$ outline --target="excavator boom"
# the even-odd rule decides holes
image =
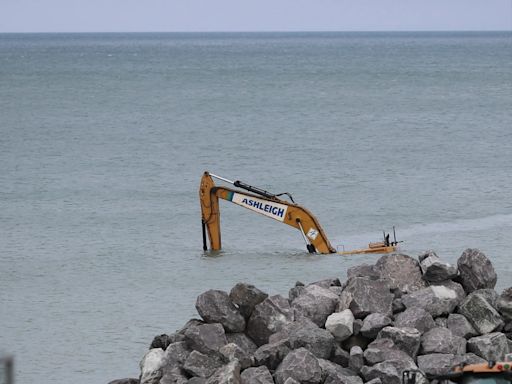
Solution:
[[[300,230],[309,252],[317,252],[325,254],[337,252],[329,242],[317,219],[306,209],[296,204],[280,199],[275,195],[255,187],[250,186],[239,181],[232,182],[228,180],[206,172],[202,175],[199,191],[202,217],[204,249],[206,249],[206,232],[207,232],[212,250],[221,250],[220,214],[219,203],[219,198],[226,200]],[[251,193],[223,186],[215,186],[212,176],[220,179],[251,192]]]

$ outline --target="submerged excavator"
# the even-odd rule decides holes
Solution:
[[[305,208],[295,203],[292,196],[288,193],[273,194],[267,191],[247,184],[240,181],[233,181],[205,171],[200,182],[199,194],[202,218],[203,250],[207,251],[207,234],[209,239],[211,250],[221,250],[220,214],[219,203],[219,198],[236,204],[293,227],[299,230],[306,245],[308,252],[326,254],[337,253],[336,249],[331,245],[326,235],[315,216]],[[338,252],[342,254],[371,253],[387,253],[396,251],[398,243],[394,234],[394,241],[390,241],[389,234],[384,233],[384,238],[382,242],[370,243],[367,248]],[[214,178],[232,185],[238,189],[225,186],[215,185]],[[279,198],[283,195],[287,196],[290,201]]]

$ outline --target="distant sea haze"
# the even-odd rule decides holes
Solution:
[[[480,33],[417,33],[0,34],[0,299],[0,344],[3,351],[16,355],[16,384],[70,382],[81,384],[138,376],[138,363],[155,335],[172,332],[196,315],[195,300],[200,293],[211,288],[227,290],[242,280],[267,292],[285,295],[297,280],[307,283],[329,277],[345,278],[349,266],[377,261],[378,255],[335,256],[308,255],[300,232],[228,202],[220,202],[223,251],[203,254],[198,196],[199,180],[205,170],[277,193],[290,192],[295,201],[314,212],[333,245],[344,249],[360,248],[395,227],[404,253],[414,256],[429,248],[453,264],[466,247],[479,248],[492,260],[498,276],[498,291],[511,286],[510,245],[512,241],[512,113],[512,32]]]

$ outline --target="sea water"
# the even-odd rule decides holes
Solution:
[[[497,291],[511,285],[512,201],[512,34],[505,33],[309,33],[223,34],[2,34],[0,43],[0,349],[16,357],[16,383],[105,383],[118,377],[138,377],[138,364],[155,335],[172,332],[197,315],[194,305],[197,295],[210,288],[228,290],[239,281],[251,283],[268,293],[285,295],[297,280],[309,282],[328,277],[345,278],[348,266],[375,262],[379,255],[309,255],[298,231],[234,205],[221,201],[223,251],[203,254],[198,195],[199,179],[205,170],[277,193],[287,192],[316,215],[333,245],[350,250],[377,240],[395,224],[403,252],[414,257],[430,248],[445,260],[454,263],[466,247],[480,248],[492,261],[499,276]]]

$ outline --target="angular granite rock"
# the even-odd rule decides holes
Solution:
[[[420,267],[423,274],[422,277],[425,280],[429,282],[440,282],[451,279],[457,276],[457,267],[452,265],[448,263],[442,262],[440,258],[436,255],[429,255],[420,262]]]
[[[201,324],[201,325],[189,327],[185,332],[186,341],[189,347],[195,350],[205,354],[216,352],[222,347],[227,344],[224,328],[221,324]]]
[[[370,366],[377,364],[386,360],[409,360],[414,364],[414,359],[405,352],[397,348],[392,340],[388,339],[376,339],[369,344],[364,352],[364,356],[366,364]]]
[[[317,358],[310,352],[304,348],[300,348],[289,353],[284,359],[275,372],[274,376],[276,384],[284,384],[286,380],[290,377],[302,384],[319,384],[322,380],[322,371]]]
[[[512,322],[512,287],[505,289],[499,297],[497,301],[497,308],[506,322]]]
[[[291,349],[297,349],[303,347],[319,358],[328,359],[332,354],[335,342],[334,338],[328,330],[319,327],[311,321],[301,321],[292,323],[292,326],[287,327],[288,333],[288,341]]]
[[[291,351],[288,340],[281,340],[276,342],[263,345],[259,348],[258,348],[254,354],[255,365],[260,366],[264,365],[265,366],[272,371],[276,369],[288,353]]]
[[[140,371],[141,369],[140,382],[142,384],[158,384],[163,374],[163,368],[165,364],[164,351],[160,348],[155,348],[148,351],[143,358],[140,363]]]
[[[391,284],[391,288],[398,288],[403,293],[411,293],[426,286],[422,276],[418,261],[406,255],[401,254],[383,255],[376,263],[375,268],[379,273],[381,278],[386,278],[390,280]],[[372,311],[376,313],[381,311]]]
[[[208,378],[206,384],[240,384],[242,383],[241,379],[240,370],[241,369],[240,364],[237,360],[234,360],[216,370],[212,376]]]
[[[454,336],[448,328],[437,327],[428,331],[422,335],[420,353],[423,354],[431,354],[436,353],[460,355],[466,353],[466,340],[463,338],[458,336]]]
[[[372,313],[381,313],[387,315],[391,315],[392,311],[392,303],[395,296],[390,292],[388,282],[381,280],[371,280],[368,278],[356,277],[349,280],[340,300],[339,311],[347,308],[341,308],[344,306],[348,307],[353,313],[355,318],[363,318]]]
[[[460,301],[460,297],[455,290],[444,286],[429,286],[429,287],[418,290],[410,294],[408,294],[402,297],[402,301],[407,308],[413,308],[415,307],[422,308],[428,312],[434,317],[437,317],[443,315],[447,315],[453,311]]]
[[[407,353],[411,357],[415,358],[419,350],[421,341],[421,333],[417,329],[411,328],[407,328],[385,327],[379,333],[377,337],[379,339],[384,339],[384,338],[392,340],[396,347],[401,350]]]
[[[357,373],[349,369],[344,368],[330,361],[322,359],[318,359],[322,372],[322,383],[327,384],[363,384],[362,380],[357,376]]]
[[[358,346],[355,346],[350,349],[349,368],[350,369],[356,372],[360,371],[364,364],[364,356],[362,348]]]
[[[241,373],[241,380],[242,384],[275,384],[271,374],[269,370],[266,366],[257,366],[259,367],[254,367],[246,369]]]
[[[348,268],[347,273],[347,278],[349,279],[353,277],[367,277],[375,280],[380,278],[380,274],[378,270],[376,270],[375,265],[362,264],[360,265],[359,265]]]
[[[253,355],[257,348],[258,348],[256,344],[246,335],[243,333],[230,333],[226,334],[226,336],[228,344],[229,343],[233,343],[237,345],[243,350],[247,353]]]
[[[123,379],[117,379],[109,382],[108,384],[139,384],[139,379],[133,378],[125,378]]]
[[[417,357],[418,367],[428,376],[432,376],[445,374],[450,372],[455,364],[455,355],[451,354],[444,354],[437,353],[433,354],[423,355]]]
[[[402,372],[405,370],[413,370],[418,368],[415,363],[408,360],[388,360],[383,362],[376,364],[370,367],[364,366],[361,370],[362,375],[366,382],[377,378],[380,379],[383,384],[402,384]]]
[[[453,335],[463,337],[467,339],[478,335],[478,333],[471,324],[465,316],[461,314],[450,314],[447,319],[447,328],[451,331]]]
[[[198,296],[196,303],[196,308],[201,317],[208,323],[221,323],[228,332],[244,332],[246,324],[244,317],[235,306],[227,293],[219,290],[209,290]]]
[[[490,360],[499,361],[504,359],[506,354],[509,353],[508,342],[506,336],[502,333],[496,332],[469,339],[467,343],[467,350],[486,360]]]
[[[237,283],[231,290],[229,296],[232,302],[238,306],[239,312],[243,315],[245,319],[249,319],[255,306],[261,302],[269,296],[257,288],[253,285],[244,283]]]
[[[295,312],[295,316],[299,317],[303,316],[308,318],[320,327],[323,327],[328,316],[334,312],[339,301],[339,297],[327,288],[323,288],[318,285],[308,285],[305,289],[292,303],[292,307]]]
[[[418,330],[423,333],[435,327],[436,325],[431,315],[426,311],[422,308],[418,307],[410,307],[403,312],[396,315],[394,325],[397,327],[405,327],[414,328]]]
[[[224,356],[226,360],[231,362],[235,360],[239,362],[241,369],[245,369],[253,365],[253,356],[240,348],[239,346],[233,343],[228,343],[219,350],[220,354]]]
[[[216,370],[224,365],[224,361],[219,354],[204,354],[198,351],[194,350],[188,357],[184,364],[183,368],[186,372],[192,376],[196,376],[200,377],[207,378],[214,374]]]
[[[165,351],[164,356],[166,366],[182,366],[192,351],[190,349],[185,341],[180,341],[182,342],[171,343]]]
[[[486,300],[485,296],[479,293],[479,291],[474,291],[473,293],[469,294],[459,307],[459,313],[465,316],[479,334],[484,334],[492,332],[503,326],[504,323],[496,309]]]
[[[285,325],[290,323],[294,320],[293,312],[287,299],[279,295],[275,295],[267,298],[255,307],[248,322],[247,331],[248,336],[259,346],[268,343],[269,336],[280,331]]]
[[[392,324],[391,318],[383,314],[379,313],[372,313],[365,318],[362,325],[361,330],[361,334],[365,337],[374,339],[380,331],[383,328]]]
[[[466,249],[458,260],[457,263],[461,281],[465,291],[469,293],[479,289],[488,288],[494,288],[497,281],[497,276],[490,260],[486,257],[484,253],[477,249]]]
[[[325,323],[325,327],[334,337],[338,341],[342,341],[346,339],[353,334],[353,329],[354,317],[350,309],[346,309],[345,311],[333,313],[329,315]]]

